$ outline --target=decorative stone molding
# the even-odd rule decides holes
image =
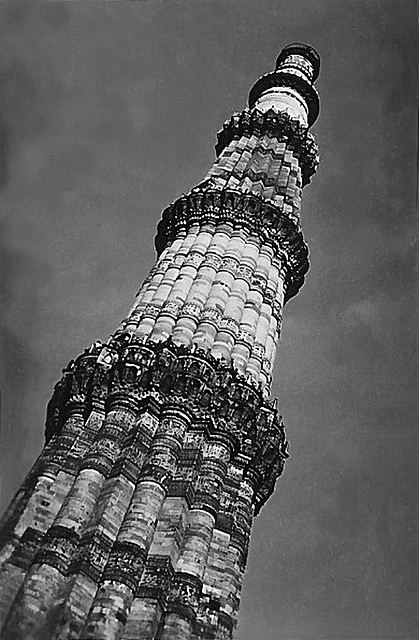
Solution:
[[[196,620],[199,598],[202,591],[202,581],[198,578],[188,573],[177,571],[173,578],[166,608],[166,613],[176,613],[176,614],[192,623]]]
[[[127,406],[122,400],[126,397],[130,407],[137,406],[140,413],[142,405],[152,398],[158,413],[168,406],[177,406],[180,411],[194,416],[195,421],[202,420],[210,439],[227,442],[236,456],[240,452],[245,455],[249,471],[255,485],[255,503],[261,506],[272,492],[277,478],[282,473],[287,447],[284,429],[273,402],[267,400],[259,389],[231,366],[202,349],[177,345],[170,339],[164,342],[140,342],[133,334],[122,334],[109,340],[107,344],[95,343],[65,369],[61,381],[57,383],[47,411],[46,434],[47,441],[60,432],[66,415],[67,404],[72,403],[73,395],[79,396],[83,390],[90,389],[90,395],[117,396],[119,405]],[[152,477],[176,496],[181,488],[169,474],[170,462],[164,449],[143,467],[140,473],[142,477]],[[105,450],[89,455],[88,468],[95,468],[106,476],[112,468],[112,456],[105,453],[111,442],[106,440]],[[89,401],[86,397],[86,418],[89,410]]]
[[[307,185],[318,168],[319,162],[318,148],[313,135],[295,119],[291,118],[286,112],[277,113],[272,110],[262,112],[255,109],[245,109],[241,112],[237,112],[225,122],[222,129],[217,134],[217,142],[215,146],[217,158],[222,152],[233,140],[237,140],[244,135],[248,136],[255,135],[269,135],[275,137],[279,141],[285,141],[298,159],[302,174],[302,186]]]
[[[113,547],[106,567],[103,576],[103,580],[110,580],[119,582],[124,584],[130,588],[135,594],[139,581],[140,577],[146,561],[146,554],[143,549],[134,543],[116,541]]]
[[[263,93],[272,88],[283,87],[293,89],[299,93],[306,103],[308,110],[308,125],[311,126],[317,119],[319,112],[319,98],[316,90],[311,83],[297,75],[280,70],[278,70],[262,75],[253,86],[249,94],[249,107],[252,108]]]
[[[80,537],[76,532],[69,528],[58,525],[53,525],[48,531],[42,541],[42,546],[35,555],[32,563],[46,564],[55,568],[64,575],[66,575],[74,552],[77,548],[80,541]]]
[[[147,561],[146,565],[136,592],[136,597],[143,598],[151,598],[158,601],[163,606],[165,606],[167,598],[174,575],[174,571],[170,557],[159,555],[149,555]]]
[[[27,570],[32,562],[35,554],[39,548],[44,537],[43,533],[31,527],[28,527],[23,534],[19,545],[15,549],[12,555],[11,560],[12,564],[22,568],[22,569]]]
[[[255,194],[229,189],[207,188],[203,191],[194,189],[188,194],[182,196],[163,211],[158,227],[155,243],[158,254],[182,232],[186,232],[194,225],[210,224],[214,226],[227,223],[234,227],[242,227],[251,235],[257,236],[263,244],[271,245],[275,253],[283,257],[285,264],[285,302],[297,294],[304,282],[304,277],[309,268],[308,249],[298,226],[280,207]]]
[[[112,541],[103,531],[92,531],[83,535],[81,539],[80,544],[73,558],[68,571],[68,575],[80,573],[86,576],[95,582],[99,581],[113,545]]]

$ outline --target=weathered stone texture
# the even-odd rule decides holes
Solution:
[[[257,81],[249,97],[250,108],[234,115],[219,134],[216,147],[218,159],[200,184],[164,210],[156,238],[158,261],[143,283],[125,320],[106,343],[96,342],[64,369],[47,409],[45,447],[4,517],[0,534],[0,593],[1,637],[5,640],[231,640],[236,625],[253,518],[270,496],[288,455],[282,419],[269,395],[284,305],[302,286],[309,263],[300,223],[301,192],[317,168],[317,150],[308,128],[318,113],[318,98],[312,85],[318,73],[318,57],[309,46],[291,45],[279,55],[276,70]]]

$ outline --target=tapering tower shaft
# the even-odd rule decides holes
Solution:
[[[307,250],[300,227],[301,193],[318,166],[316,146],[308,130],[318,115],[318,97],[313,85],[319,70],[319,57],[310,46],[294,44],[280,52],[275,70],[259,79],[250,92],[249,107],[226,122],[216,141],[216,160],[203,181],[164,210],[155,241],[159,259],[143,283],[126,318],[106,343],[96,342],[65,369],[47,409],[46,445],[4,518],[0,575],[7,587],[2,593],[3,638],[141,640],[229,639],[235,627],[253,517],[271,495],[288,453],[282,421],[270,396],[273,369],[284,304],[300,290],[308,267]]]

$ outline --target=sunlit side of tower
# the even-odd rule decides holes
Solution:
[[[203,181],[164,210],[156,235],[157,262],[142,285],[126,318],[106,343],[96,342],[65,369],[47,409],[46,445],[6,513],[2,522],[0,559],[2,639],[7,640],[59,640],[76,639],[170,640],[231,639],[236,625],[252,521],[271,494],[287,457],[287,443],[275,400],[270,399],[272,375],[284,304],[299,291],[308,268],[307,249],[300,228],[301,193],[318,166],[317,149],[309,129],[318,116],[319,102],[313,85],[319,72],[319,56],[310,46],[297,44],[286,47],[278,57],[275,70],[261,77],[251,89],[248,107],[225,123],[216,140],[216,161]]]

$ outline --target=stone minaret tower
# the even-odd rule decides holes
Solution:
[[[301,193],[318,165],[316,146],[308,130],[318,116],[319,100],[313,85],[319,71],[319,57],[311,47],[294,43],[281,51],[274,71],[262,76],[250,90],[249,107],[226,122],[215,143],[217,159],[203,181],[164,210],[156,238],[158,260],[141,287],[127,317],[106,343],[96,342],[65,369],[47,409],[46,444],[4,517],[1,535],[1,638],[8,640],[94,639],[165,640],[231,639],[236,623],[252,521],[273,491],[287,455],[287,444],[275,401],[270,399],[271,381],[284,304],[299,291],[308,268],[307,251],[300,228]]]

